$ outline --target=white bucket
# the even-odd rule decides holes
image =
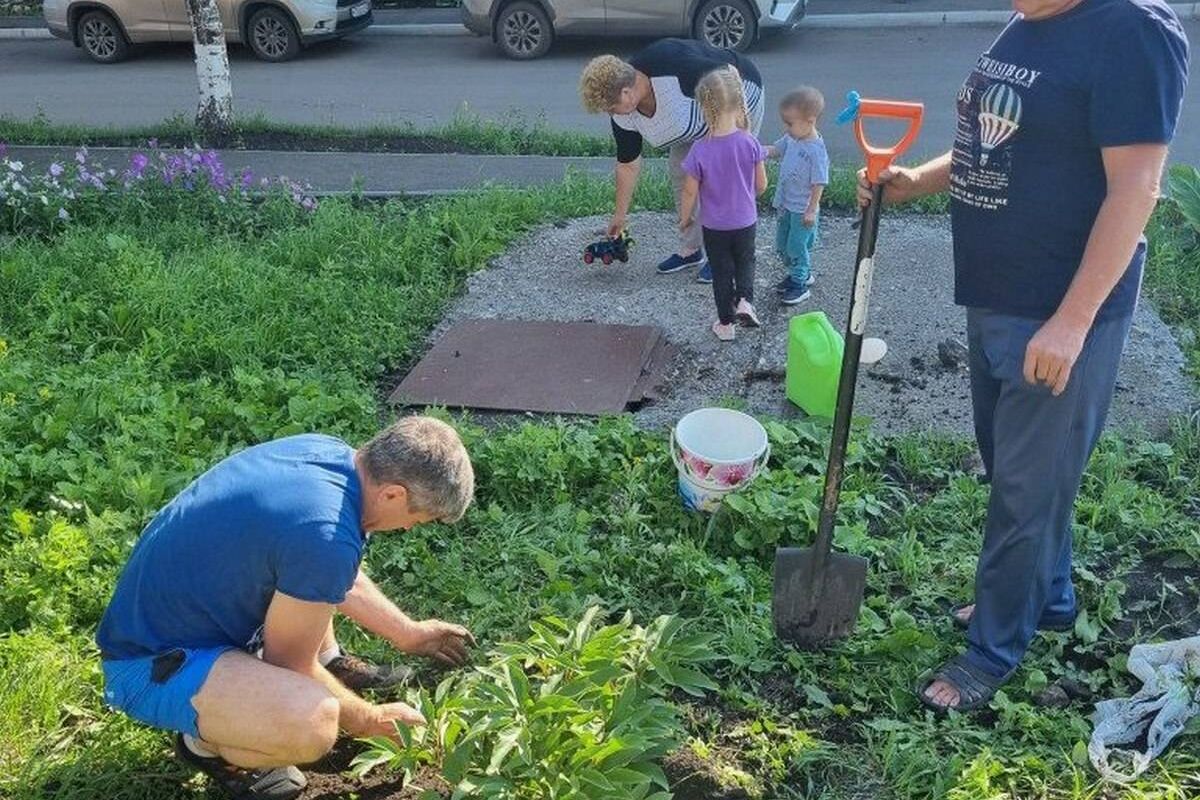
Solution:
[[[717,408],[703,408],[687,414],[676,424],[671,434],[671,454],[678,471],[678,489],[685,508],[713,513],[726,495],[743,487],[756,477],[766,464],[770,450],[766,431],[756,419],[739,411]]]

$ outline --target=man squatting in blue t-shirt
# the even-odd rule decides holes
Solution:
[[[982,551],[976,570],[974,601],[952,609],[955,623],[967,629],[967,651],[935,672],[919,692],[922,702],[938,711],[984,707],[1017,668],[1037,629],[1071,629],[1078,609],[1072,582],[1072,511],[1085,466],[1103,428],[1139,292],[1146,251],[1143,229],[1157,201],[1162,170],[1180,113],[1187,78],[1189,42],[1175,14],[1164,0],[1014,0],[1015,15],[978,62],[959,92],[957,133],[952,151],[917,168],[895,168],[883,174],[886,202],[899,202],[944,191],[950,191],[957,303],[966,307],[975,431],[991,490]],[[869,191],[860,177],[860,202],[869,202]]]
[[[175,753],[236,798],[291,800],[307,785],[296,765],[316,761],[332,748],[340,730],[356,736],[394,735],[395,726],[423,723],[422,715],[404,703],[371,704],[355,692],[399,688],[409,671],[381,668],[341,652],[331,625],[336,610],[404,652],[431,657],[452,665],[464,664],[473,638],[465,628],[437,620],[412,621],[360,570],[364,546],[371,532],[409,529],[424,522],[459,520],[473,499],[474,473],[464,445],[450,425],[414,415],[396,422],[358,450],[331,436],[300,435],[258,445],[227,458],[197,478],[154,517],[135,546],[97,631],[107,703],[145,724],[177,732]]]

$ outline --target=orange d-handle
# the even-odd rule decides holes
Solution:
[[[852,108],[857,98],[857,111],[854,117],[854,129],[856,138],[866,158],[867,176],[871,183],[877,183],[881,172],[891,166],[894,160],[906,151],[918,136],[923,118],[924,107],[922,103],[868,99],[856,97],[850,100]],[[897,143],[887,148],[876,147],[867,141],[863,121],[867,117],[890,118],[908,120],[908,129]]]

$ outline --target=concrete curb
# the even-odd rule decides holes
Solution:
[[[375,24],[363,31],[361,35],[388,36],[475,36],[461,24],[441,23],[422,23],[420,24]]]
[[[987,25],[1004,23],[1012,14],[1008,11],[945,11],[941,12],[889,12],[850,14],[816,14],[806,17],[800,25],[805,28],[838,29],[891,28]],[[443,23],[423,23],[419,24],[380,24],[369,27],[359,35],[382,36],[438,36],[453,37],[474,35],[459,24]],[[45,28],[0,28],[0,40],[28,39],[39,40],[56,38]],[[1171,4],[1181,20],[1200,19],[1200,2]]]
[[[46,28],[0,28],[0,40],[38,40],[51,39],[55,38]]]
[[[801,23],[801,28],[844,29],[925,27],[954,26],[992,24],[1004,24],[1011,16],[1012,12],[1007,10],[993,11],[982,10],[978,11],[913,12],[884,12],[865,14],[833,14],[808,16]]]

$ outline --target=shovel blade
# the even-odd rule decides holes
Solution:
[[[775,632],[780,639],[804,647],[812,647],[829,640],[845,637],[853,631],[865,593],[867,559],[850,554],[830,553],[825,565],[824,585],[818,594],[813,595],[813,583],[818,577],[815,573],[815,554],[813,548],[777,548],[775,562],[772,607]]]

